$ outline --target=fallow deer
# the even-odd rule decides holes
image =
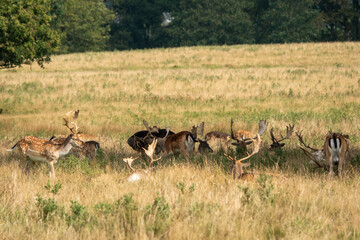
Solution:
[[[297,138],[298,136],[299,142],[303,145],[298,144],[299,148],[303,151],[308,158],[310,158],[310,161],[314,163],[320,168],[324,168],[325,170],[329,170],[329,166],[328,166],[326,161],[325,158],[324,150],[323,149],[319,149],[312,147],[308,144],[307,145],[303,139],[302,130],[298,132],[296,132]]]
[[[324,144],[324,148],[325,157],[329,164],[329,175],[342,175],[344,166],[346,159],[349,147],[349,137],[346,135],[341,134],[343,133],[337,133],[329,132],[329,133],[326,138]]]
[[[162,151],[166,151],[164,147],[167,136],[174,134],[168,127],[165,129],[158,128],[157,126],[149,127],[147,122],[143,119],[143,125],[145,126],[146,130],[141,131],[137,132],[131,136],[129,137],[127,142],[130,147],[134,150],[138,152],[142,153],[143,156],[145,156],[144,150],[142,149],[147,149],[150,144],[152,143],[154,138],[158,139],[158,143],[156,148],[155,153],[158,154]]]
[[[233,129],[233,121],[231,118],[231,138],[235,140],[241,141],[245,141],[249,142],[251,140],[256,138],[258,133],[259,136],[261,136],[266,131],[268,124],[266,121],[267,120],[260,120],[259,125],[259,129],[257,135],[251,132],[244,130],[238,130],[234,132]]]
[[[259,128],[258,133],[256,134],[250,132],[245,130],[239,130],[235,132],[233,130],[233,121],[231,118],[231,137],[232,139],[237,141],[236,143],[232,143],[232,145],[238,146],[240,149],[247,150],[247,145],[251,144],[253,140],[257,138],[257,134],[259,135],[260,136],[266,131],[268,124],[266,121],[267,120],[260,120],[259,123]]]
[[[285,137],[283,137],[280,133],[280,137],[282,137],[278,139],[274,136],[273,132],[273,128],[272,127],[270,131],[270,135],[272,142],[271,146],[270,144],[270,149],[274,149],[283,147],[286,144],[281,142],[285,140],[286,139],[290,139],[291,136],[294,130],[294,125],[289,124],[289,126],[286,126],[286,133],[287,133]]]
[[[181,132],[168,136],[165,142],[165,153],[167,154],[171,154],[178,150],[179,150],[182,155],[188,160],[190,160],[190,156],[195,150],[195,142],[197,142],[196,138],[195,138],[191,132],[187,131],[181,131]]]
[[[49,167],[49,177],[55,176],[54,162],[55,164],[59,157],[63,156],[69,153],[73,146],[78,146],[76,142],[72,139],[73,135],[71,133],[62,144],[57,144],[50,141],[31,136],[27,136],[19,140],[12,148],[6,151],[14,151],[17,147],[24,160],[26,160],[28,156],[31,161],[37,161],[44,162],[48,163]],[[29,160],[26,163],[26,170],[28,170],[29,164]]]
[[[246,167],[250,166],[250,163],[243,163],[243,161],[244,161],[255,155],[255,154],[259,152],[261,143],[261,139],[259,134],[258,133],[256,137],[252,142],[254,143],[254,147],[253,152],[246,157],[239,159],[238,160],[235,156],[235,159],[233,158],[229,155],[225,153],[224,154],[227,158],[229,160],[233,163],[231,172],[233,176],[233,179],[237,179],[248,180],[254,178],[255,174],[251,173],[244,172],[243,168]]]
[[[97,157],[96,156],[97,152],[101,145],[97,142],[95,137],[91,135],[79,132],[79,128],[77,124],[78,114],[79,116],[79,110],[75,111],[71,111],[65,114],[64,118],[63,119],[65,123],[63,124],[72,132],[74,141],[77,141],[78,146],[74,148],[70,151],[79,157],[87,157],[93,160]],[[53,137],[49,140],[55,143],[60,144],[64,142],[66,138],[66,136],[61,136],[57,137]],[[73,118],[73,121],[70,119]]]
[[[136,158],[135,159],[131,157],[129,158],[124,158],[123,161],[127,164],[129,168],[132,172],[129,176],[125,177],[128,182],[133,182],[144,179],[148,178],[150,175],[152,170],[152,166],[153,162],[160,160],[162,158],[154,159],[153,156],[157,143],[157,139],[154,139],[152,143],[148,147],[148,149],[144,149],[146,155],[150,158],[150,162],[149,166],[145,169],[137,170],[132,167],[132,163]]]
[[[213,150],[208,143],[208,140],[205,139],[204,132],[204,122],[203,122],[198,126],[193,126],[191,132],[195,138],[199,143],[198,149],[197,153],[201,154],[213,153]]]
[[[250,165],[250,163],[244,163],[242,162],[250,158],[259,152],[261,144],[261,139],[259,134],[257,134],[257,137],[252,141],[254,144],[253,152],[246,157],[245,157],[241,159],[233,158],[229,155],[225,153],[224,154],[227,158],[229,160],[232,162],[232,171],[233,179],[249,180],[253,180],[256,176],[257,177],[261,175],[258,173],[249,172],[245,172],[243,168],[251,166]],[[264,175],[272,177],[278,177],[283,178],[283,174],[271,173],[266,172]]]

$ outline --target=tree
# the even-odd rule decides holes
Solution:
[[[316,41],[320,33],[319,13],[314,7],[313,0],[294,0],[290,1],[286,0],[268,0],[268,7],[260,17],[259,24],[260,26],[257,33],[257,43],[277,43],[300,42],[305,42]]]
[[[115,17],[114,13],[106,7],[105,3],[101,0],[52,0],[52,11],[53,19],[51,24],[54,29],[59,32],[61,41],[61,47],[60,52],[64,53],[73,52],[96,51],[106,50],[106,45],[109,38],[110,24],[114,19]]]
[[[113,49],[139,49],[156,47],[160,46],[159,42],[161,42],[163,37],[161,32],[163,31],[161,25],[163,12],[169,11],[174,4],[171,0],[109,0],[109,5],[116,13],[116,20],[112,23],[111,28],[110,47]]]
[[[360,0],[317,0],[317,6],[321,13],[321,17],[325,24],[326,29],[323,32],[322,39],[329,41],[341,41],[360,40],[359,28],[360,8],[359,10]]]
[[[254,42],[254,37],[253,24],[251,20],[250,15],[243,10],[247,6],[245,1],[231,0],[220,1],[208,0],[181,0],[178,7],[171,13],[174,18],[173,22],[167,27],[167,31],[170,38],[170,46],[197,45],[214,45],[250,43]]]
[[[50,28],[50,22],[51,18],[48,14],[50,7],[49,1],[45,0],[2,0],[0,3],[0,68],[10,68],[23,65],[21,64],[29,64],[35,61],[42,67],[45,63],[50,61],[50,56],[58,46],[59,42],[59,38],[55,31]]]

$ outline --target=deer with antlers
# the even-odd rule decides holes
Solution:
[[[270,133],[270,135],[272,143],[270,146],[270,150],[271,149],[281,148],[286,144],[281,142],[287,139],[291,139],[290,138],[293,133],[294,129],[294,125],[289,124],[289,126],[286,126],[286,135],[284,138],[280,133],[280,138],[277,138],[275,137],[273,132],[273,128],[271,128]]]
[[[255,175],[254,173],[250,173],[244,172],[244,167],[246,167],[250,166],[250,163],[244,163],[242,162],[250,158],[259,152],[261,143],[261,138],[259,134],[257,134],[256,138],[250,141],[254,143],[254,147],[253,152],[246,157],[240,159],[234,158],[233,158],[229,155],[225,153],[224,154],[227,158],[229,160],[233,163],[231,172],[233,176],[233,179],[239,179],[246,180],[253,179]]]
[[[246,150],[246,146],[252,143],[257,137],[258,134],[260,136],[266,131],[268,124],[266,121],[267,120],[260,120],[259,123],[259,129],[257,134],[255,134],[245,130],[238,130],[234,132],[233,129],[233,121],[231,118],[231,139],[238,141],[236,143],[232,143],[232,145],[234,145]]]
[[[77,124],[77,120],[79,115],[79,110],[75,111],[70,111],[63,116],[64,124],[70,131],[73,136],[74,141],[77,141],[78,146],[73,148],[71,152],[81,157],[85,157],[85,156],[93,160],[97,157],[96,156],[97,152],[100,147],[99,143],[94,136],[80,132]],[[54,136],[49,140],[55,143],[60,144],[64,142],[66,138],[65,136],[54,137]]]
[[[325,150],[316,148],[310,146],[310,144],[306,144],[303,138],[302,131],[303,133],[302,129],[301,131],[297,132],[296,133],[297,136],[300,143],[299,145],[298,143],[299,148],[304,152],[306,156],[320,168],[325,168],[323,169],[328,170],[328,166],[329,167],[326,163],[324,151]]]
[[[157,143],[157,139],[154,139],[152,143],[148,146],[148,149],[143,149],[146,155],[150,158],[150,162],[147,168],[148,169],[145,169],[137,170],[132,167],[132,162],[138,158],[133,159],[135,158],[132,157],[128,158],[124,158],[123,160],[127,165],[132,172],[129,176],[125,177],[128,182],[133,182],[144,179],[148,178],[150,176],[152,169],[152,164],[157,161],[161,159],[161,157],[155,160],[153,156],[155,151]]]
[[[143,125],[145,126],[146,130],[141,131],[137,132],[128,138],[128,143],[131,148],[136,151],[141,153],[143,157],[146,156],[144,149],[148,149],[148,147],[153,141],[153,139],[157,139],[158,143],[155,150],[155,154],[159,154],[161,151],[165,151],[165,142],[167,137],[175,133],[171,131],[170,130],[169,126],[164,129],[159,128],[156,126],[150,127],[147,122],[143,119]]]
[[[328,135],[326,136],[323,148],[321,149],[314,148],[304,142],[302,134],[302,131],[296,133],[300,142],[304,146],[298,145],[304,152],[319,168],[323,168],[328,171],[330,176],[335,174],[337,175],[341,175],[343,171],[349,147],[349,139],[348,135],[344,135],[341,133],[334,133],[330,131]]]
[[[213,153],[213,150],[208,143],[208,141],[204,135],[204,122],[203,122],[198,126],[193,126],[191,132],[196,139],[199,143],[198,149],[197,153],[201,154]]]
[[[53,142],[48,140],[44,140],[36,137],[31,136],[27,136],[19,140],[12,148],[6,151],[12,151],[18,149],[23,159],[26,160],[26,171],[28,171],[30,162],[37,161],[44,162],[48,163],[49,167],[49,177],[55,177],[54,163],[56,163],[59,157],[63,156],[69,153],[72,148],[78,146],[77,142],[73,138],[73,134],[70,134],[61,144],[57,144]]]

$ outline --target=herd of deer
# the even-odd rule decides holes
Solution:
[[[146,129],[135,133],[127,141],[130,147],[141,154],[144,159],[149,158],[150,162],[145,169],[137,170],[132,167],[132,163],[136,158],[131,157],[122,159],[133,172],[127,178],[128,181],[135,181],[149,176],[152,170],[152,164],[164,157],[178,151],[189,161],[192,154],[206,155],[215,151],[222,150],[227,159],[232,162],[232,174],[234,179],[247,179],[254,178],[255,174],[246,172],[242,169],[251,165],[243,162],[258,153],[262,142],[261,137],[266,130],[268,125],[264,120],[260,120],[258,133],[255,134],[244,130],[233,131],[233,120],[231,120],[231,134],[215,131],[210,132],[204,135],[204,121],[198,126],[193,126],[191,131],[183,131],[176,133],[172,132],[168,126],[164,129],[156,126],[150,127],[144,119],[143,123]],[[48,141],[43,139],[31,136],[26,136],[18,141],[9,151],[13,151],[17,148],[24,160],[26,160],[26,171],[28,171],[30,165],[35,161],[47,162],[49,166],[49,173],[50,177],[55,176],[54,164],[62,156],[73,153],[79,156],[85,156],[91,159],[95,159],[97,151],[100,147],[99,143],[94,136],[79,132],[79,128],[77,125],[78,111],[69,111],[63,118],[66,126],[71,132],[68,136],[51,137]],[[300,142],[299,146],[304,152],[317,166],[329,171],[329,175],[338,175],[343,173],[343,169],[349,146],[349,139],[347,135],[331,132],[327,135],[322,149],[314,148],[304,142],[301,130],[296,134]],[[286,136],[275,137],[272,128],[270,131],[270,136],[272,143],[270,149],[280,148],[285,145],[284,140],[290,138],[294,131],[294,125],[290,125],[286,127]],[[240,159],[234,158],[230,156],[229,151],[231,144],[246,150],[248,144],[253,144],[253,148],[252,153],[245,157]],[[162,156],[154,160],[154,154],[158,155],[162,153]],[[195,146],[198,141],[198,150],[195,152]]]

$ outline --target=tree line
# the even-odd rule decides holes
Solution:
[[[261,44],[274,43],[314,42],[333,41],[360,41],[359,10],[360,0],[207,0],[28,0],[2,0],[0,4],[0,67],[12,67],[36,61],[41,65],[49,60],[50,53],[67,53],[91,51],[120,50],[203,45]]]

